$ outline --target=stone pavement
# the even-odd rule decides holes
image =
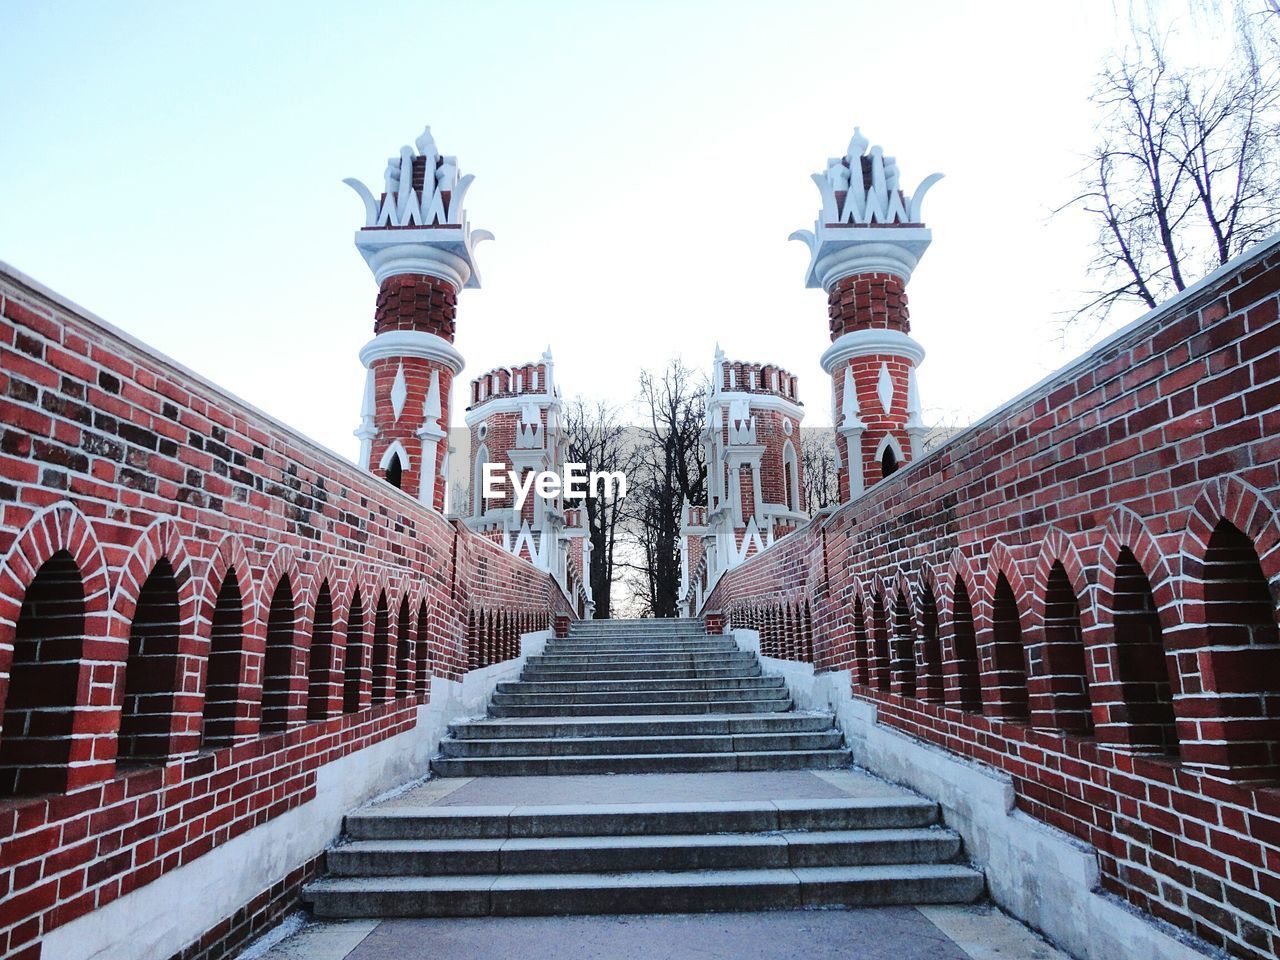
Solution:
[[[674,774],[625,774],[603,775],[456,778],[434,778],[380,801],[379,806],[395,806],[540,805],[589,803],[604,804],[736,801],[798,799],[831,799],[849,797],[901,798],[914,796],[907,791],[854,769]]]
[[[536,917],[341,921],[308,924],[269,950],[253,950],[244,960],[499,960],[793,960],[1068,960],[1024,926],[986,904],[778,912],[574,917]]]

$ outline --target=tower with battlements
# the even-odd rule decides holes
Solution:
[[[707,472],[707,507],[686,506],[682,520],[682,603],[688,604],[724,570],[731,569],[807,521],[799,430],[804,412],[797,392],[797,378],[779,366],[728,360],[717,347],[710,381],[702,439]]]
[[[444,509],[448,449],[447,436],[452,380],[463,369],[463,359],[453,345],[459,291],[480,286],[474,262],[474,244],[492,235],[469,227],[463,204],[473,177],[460,175],[456,157],[440,155],[428,127],[412,146],[405,146],[387,164],[382,192],[378,197],[359,180],[345,180],[364,201],[365,221],[354,240],[378,285],[373,338],[359,352],[367,373],[357,435],[360,441],[359,465],[412,494],[438,512]]]
[[[805,285],[824,289],[828,297],[829,330],[832,342],[820,361],[832,380],[832,407],[839,460],[841,503],[858,497],[868,488],[920,454],[926,429],[922,424],[916,370],[924,357],[924,349],[910,336],[906,287],[916,266],[931,242],[931,232],[923,223],[921,208],[926,193],[943,175],[931,174],[910,195],[901,189],[897,161],[873,145],[856,128],[845,155],[829,159],[824,172],[812,175],[822,197],[822,207],[813,230],[796,231],[791,238],[804,241],[812,254]]]
[[[567,440],[561,428],[561,395],[555,379],[553,358],[549,347],[538,360],[490,371],[472,380],[465,422],[470,432],[469,505],[464,520],[470,527],[511,552],[554,574],[564,584],[581,579],[581,542],[585,535],[579,510],[570,510],[563,493],[547,499],[532,488],[519,505],[509,473],[522,480],[546,472],[561,473],[568,457]],[[489,465],[502,479],[494,495],[486,495],[485,467]]]

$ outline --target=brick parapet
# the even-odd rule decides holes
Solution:
[[[84,650],[79,669],[94,700],[74,702],[69,784],[64,792],[0,800],[0,956],[31,954],[38,936],[200,857],[214,847],[308,801],[323,765],[415,726],[433,676],[457,680],[478,658],[468,624],[480,614],[503,627],[480,660],[512,656],[511,631],[578,612],[550,576],[397,490],[5,267],[0,272],[0,558],[0,701],[7,697],[15,629],[25,591],[45,561],[66,550],[84,586]],[[143,585],[162,558],[172,568],[178,614],[175,689],[169,712],[168,758],[149,767],[114,767],[131,619]],[[213,603],[228,570],[236,572],[242,595],[243,651],[238,678],[244,709],[228,744],[197,752]],[[291,598],[289,677],[277,709],[283,730],[261,734],[264,651],[270,664],[270,608],[282,582]],[[358,590],[363,606],[362,658],[353,708],[344,706],[343,676],[349,613]],[[312,674],[300,673],[321,619],[329,630]]]
[[[851,670],[855,696],[877,703],[879,721],[1011,775],[1020,809],[1096,847],[1106,889],[1238,956],[1271,956],[1280,944],[1280,790],[1256,768],[1258,736],[1280,744],[1275,719],[1236,720],[1241,692],[1269,682],[1272,699],[1280,695],[1274,671],[1263,681],[1253,653],[1235,647],[1209,623],[1201,561],[1211,534],[1225,520],[1251,542],[1274,605],[1280,594],[1280,296],[1280,240],[1272,240],[1135,324],[883,483],[722,576],[703,607],[768,633],[777,655],[812,660],[820,670]],[[1000,589],[1012,596],[1014,620],[1028,651],[1048,638],[1050,575],[1063,577],[1076,596],[1095,731],[1088,737],[1052,729],[1053,715],[1016,721],[1017,705],[1004,699],[1009,666],[1000,653]],[[1181,757],[1147,755],[1126,732],[1111,609],[1119,551],[1130,551],[1150,582],[1171,674],[1184,692],[1175,702]],[[810,607],[813,651],[807,655],[795,611]],[[972,609],[972,637],[964,639],[960,602]],[[1023,663],[1035,707],[1036,660]]]

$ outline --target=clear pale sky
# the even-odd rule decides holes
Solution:
[[[808,176],[844,150],[855,124],[897,158],[908,190],[935,169],[946,174],[923,208],[935,239],[910,286],[913,333],[929,353],[919,375],[926,418],[955,424],[980,415],[1071,358],[1083,342],[1060,343],[1060,314],[1078,302],[1092,230],[1078,215],[1048,216],[1073,193],[1096,118],[1085,97],[1104,54],[1124,42],[1126,25],[1110,3],[663,2],[565,3],[48,3],[8,0],[0,8],[0,258],[332,448],[352,456],[363,374],[356,353],[371,334],[375,283],[351,242],[363,208],[341,178],[355,175],[377,188],[386,159],[430,123],[439,146],[477,179],[467,198],[471,224],[497,235],[477,253],[484,287],[461,296],[457,345],[468,361],[463,380],[499,365],[532,360],[550,343],[564,392],[630,403],[641,366],[658,367],[673,355],[707,368],[717,341],[731,358],[780,363],[799,375],[810,423],[830,423],[829,386],[817,363],[827,342],[824,294],[802,286],[808,252],[786,235],[813,224],[819,196]]]

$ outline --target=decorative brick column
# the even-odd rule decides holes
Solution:
[[[463,359],[453,346],[459,290],[480,287],[473,256],[473,244],[492,237],[487,231],[469,229],[462,203],[473,176],[459,176],[456,157],[439,155],[428,127],[415,143],[417,149],[402,147],[399,157],[389,159],[380,199],[358,180],[346,180],[364,201],[366,218],[354,241],[379,283],[373,339],[362,348],[359,356],[367,371],[360,425],[354,433],[361,440],[360,466],[415,494],[422,503],[442,512],[445,506],[450,396],[453,378],[463,369]]]
[[[919,455],[926,428],[921,421],[915,371],[925,353],[910,335],[906,288],[915,267],[931,241],[931,233],[920,220],[923,197],[942,174],[931,174],[910,197],[900,189],[896,162],[856,131],[845,156],[829,159],[826,172],[813,175],[824,204],[813,231],[796,231],[790,238],[804,240],[812,254],[805,285],[826,290],[832,346],[822,355],[822,366],[831,377],[842,503],[859,496],[868,487]]]

